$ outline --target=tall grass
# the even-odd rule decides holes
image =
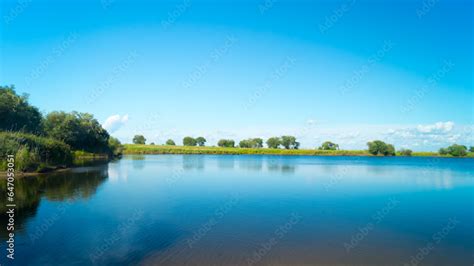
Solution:
[[[64,167],[70,165],[73,157],[69,146],[62,142],[48,138],[41,137],[26,133],[12,132],[0,132],[0,156],[2,160],[0,163],[0,170],[7,170],[6,159],[3,159],[8,155],[15,155],[15,169],[19,171],[35,171],[40,172],[48,168]]]

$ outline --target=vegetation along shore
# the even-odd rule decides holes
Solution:
[[[367,150],[346,150],[340,149],[338,144],[328,141],[313,149],[300,149],[300,145],[295,136],[275,136],[267,139],[257,138],[242,139],[238,143],[232,139],[222,139],[217,142],[217,146],[206,146],[207,140],[203,137],[195,137],[187,136],[182,139],[182,146],[177,146],[174,140],[169,139],[162,145],[146,144],[146,138],[142,135],[136,135],[133,139],[133,144],[122,145],[119,140],[111,136],[93,116],[87,113],[54,111],[44,115],[35,107],[28,103],[28,95],[17,95],[14,86],[0,86],[0,157],[5,158],[9,155],[13,155],[15,159],[15,170],[22,172],[45,172],[77,165],[81,165],[88,160],[109,160],[120,157],[122,153],[131,154],[254,154],[287,155],[351,156],[431,156],[454,157],[474,157],[474,148],[456,144],[441,149],[437,152],[413,152],[408,149],[401,149],[397,151],[393,145],[379,140],[375,140],[367,143]],[[5,171],[7,167],[6,160],[1,160],[0,165],[0,171]]]

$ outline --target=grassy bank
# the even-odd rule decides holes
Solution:
[[[210,154],[247,155],[257,154],[268,155],[302,155],[325,156],[372,156],[365,150],[327,150],[305,149],[292,150],[280,149],[258,148],[233,148],[217,147],[183,146],[150,145],[149,145],[125,144],[124,154]],[[411,156],[442,157],[453,157],[449,155],[441,155],[436,152],[413,152]],[[474,157],[474,153],[469,153],[467,157]],[[396,156],[401,156],[398,152]]]

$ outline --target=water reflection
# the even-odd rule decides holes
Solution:
[[[18,177],[15,181],[15,185],[16,221],[15,232],[22,232],[25,222],[36,215],[37,209],[42,199],[46,199],[52,201],[60,201],[80,199],[87,199],[96,193],[97,189],[107,178],[107,165],[100,166],[77,168],[70,171],[45,175],[26,177]],[[4,225],[7,224],[8,218],[5,214],[7,210],[5,197],[1,197],[0,204],[0,224]],[[6,182],[0,182],[0,195],[6,195],[7,191]],[[5,239],[8,233],[5,227],[1,225],[0,234],[0,239]]]
[[[200,170],[204,169],[205,160],[205,156],[195,155],[183,155],[182,157],[182,161],[183,169],[189,170],[192,169],[196,169]]]
[[[292,173],[294,173],[296,169],[296,164],[287,159],[282,159],[281,157],[271,156],[272,157],[268,157],[266,161],[267,169],[270,172]]]
[[[134,169],[139,170],[143,169],[145,166],[145,156],[143,155],[134,155],[130,156],[132,163]]]

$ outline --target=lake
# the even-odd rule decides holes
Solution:
[[[77,168],[72,171],[17,179],[16,190],[15,265],[271,265],[472,265],[474,258],[474,159],[379,157],[328,157],[288,156],[134,155],[103,165]],[[6,264],[6,198],[1,196],[1,264]],[[6,186],[4,180],[0,188],[2,195],[6,195]]]

